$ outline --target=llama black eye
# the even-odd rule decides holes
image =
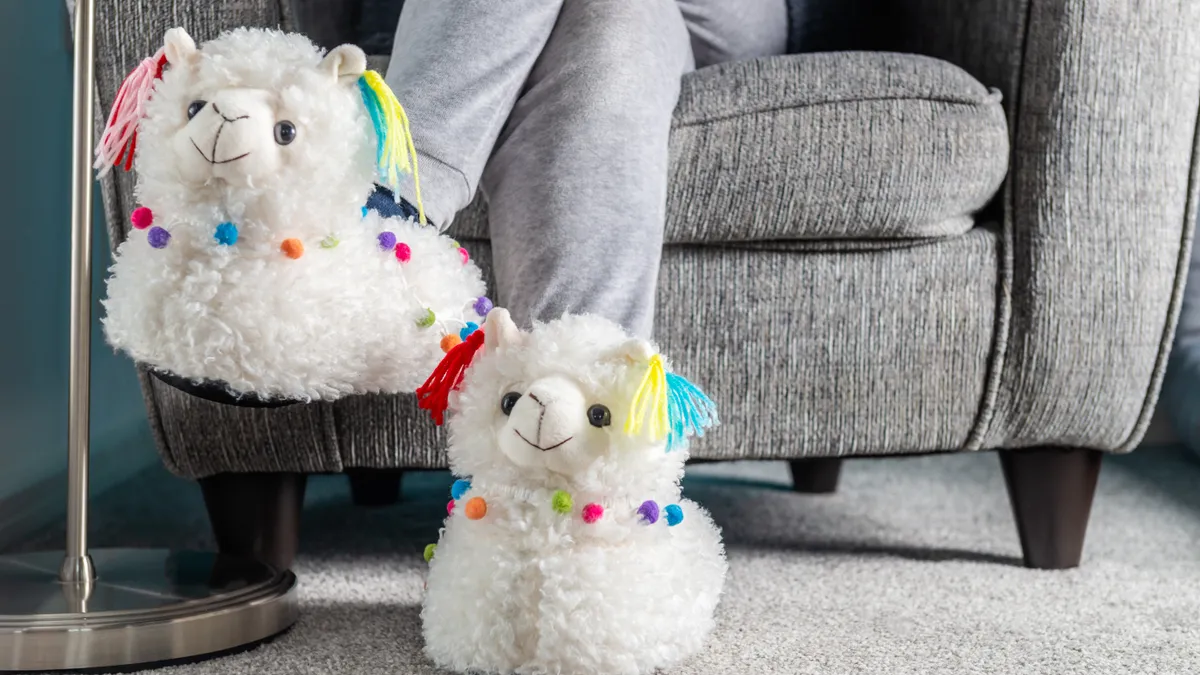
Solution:
[[[518,401],[521,397],[521,394],[516,392],[509,392],[502,397],[500,405],[502,413],[509,416]]]
[[[203,100],[195,100],[189,104],[186,112],[189,120],[193,118],[206,106],[207,102]]]
[[[596,404],[590,407],[587,411],[589,423],[595,427],[599,428],[611,425],[611,414],[609,409],[603,405]]]
[[[280,145],[288,145],[296,138],[297,132],[296,127],[289,121],[281,121],[274,127],[274,135],[276,143]]]

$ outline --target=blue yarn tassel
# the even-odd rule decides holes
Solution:
[[[377,139],[376,147],[377,151],[377,164],[382,166],[384,162],[384,152],[386,133],[384,121],[381,116],[381,106],[375,93],[361,77],[358,82],[360,93],[372,123]]]
[[[702,391],[683,377],[672,373],[667,373],[666,378],[668,401],[668,416],[670,427],[667,442],[667,452],[685,447],[689,436],[702,437],[706,429],[719,423],[715,403]]]

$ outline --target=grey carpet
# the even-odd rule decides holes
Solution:
[[[1105,459],[1082,568],[1064,572],[1035,572],[1019,567],[1019,549],[996,458],[992,454],[856,461],[844,468],[842,490],[835,496],[801,496],[786,491],[787,469],[783,463],[710,464],[690,470],[685,492],[709,507],[723,527],[732,564],[716,631],[704,653],[670,674],[851,673],[1200,673],[1200,462],[1168,447]],[[419,551],[435,535],[450,480],[444,472],[406,476],[404,504],[377,511],[350,507],[344,478],[320,477],[311,484],[298,569],[304,615],[292,631],[259,649],[211,661],[153,671],[175,675],[437,674],[420,652],[419,608],[423,565]],[[93,542],[99,546],[139,544],[178,547],[210,545],[198,490],[156,469],[94,500]],[[62,532],[55,529],[27,546],[57,546]]]

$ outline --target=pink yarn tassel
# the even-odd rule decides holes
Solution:
[[[114,166],[123,164],[126,171],[132,169],[138,125],[144,114],[144,107],[150,96],[167,63],[164,47],[153,56],[142,61],[125,79],[118,92],[104,131],[96,148],[96,159],[94,166],[102,177]]]

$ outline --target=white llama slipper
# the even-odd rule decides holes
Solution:
[[[117,250],[108,283],[103,323],[109,343],[135,360],[178,379],[219,384],[233,395],[286,400],[332,400],[349,394],[413,391],[448,349],[469,335],[491,308],[480,273],[465,248],[418,219],[386,218],[364,208],[378,178],[394,192],[405,173],[416,175],[416,157],[403,109],[359,48],[345,44],[324,55],[306,37],[269,30],[236,29],[198,47],[182,28],[168,30],[162,51],[142,63],[124,82],[97,151],[97,169],[136,168],[138,209],[131,216],[134,229]]]
[[[636,675],[671,665],[700,649],[712,627],[727,568],[719,530],[705,510],[680,494],[688,437],[717,422],[714,405],[701,391],[674,373],[650,344],[627,336],[617,325],[593,316],[568,316],[521,333],[502,308],[488,315],[484,328],[449,353],[417,395],[440,425],[444,411],[450,411],[448,458],[457,480],[439,542],[425,549],[429,567],[422,617],[427,654],[440,666],[460,672]]]

